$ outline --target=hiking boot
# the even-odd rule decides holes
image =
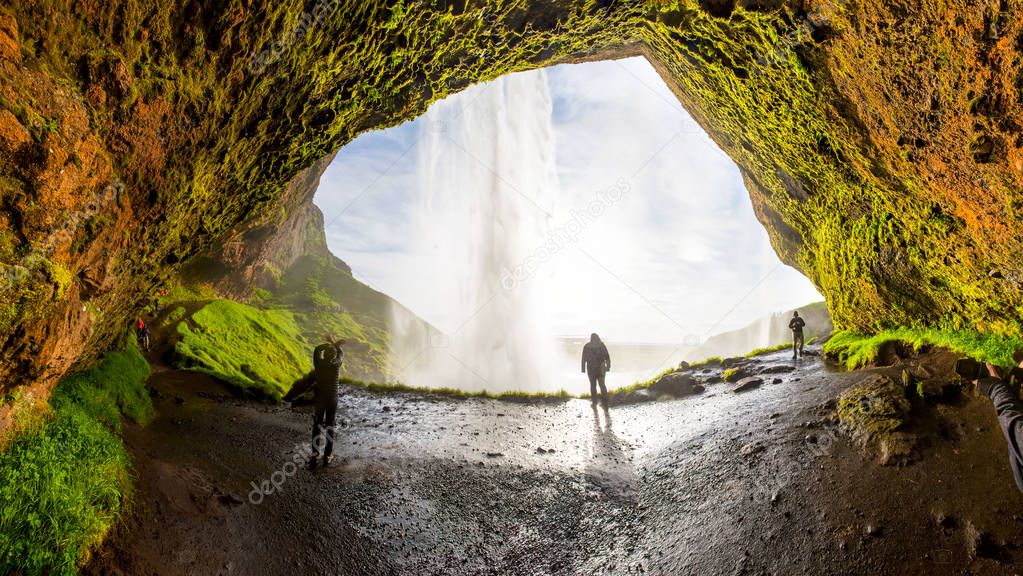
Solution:
[[[317,467],[318,457],[315,455],[309,459],[307,463],[307,469],[310,470],[315,470]]]

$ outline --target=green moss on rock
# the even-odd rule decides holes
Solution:
[[[876,455],[882,464],[887,464],[898,458],[907,458],[913,447],[913,437],[901,430],[908,420],[911,408],[905,389],[902,385],[883,375],[872,375],[842,392],[837,405],[837,413],[841,427],[858,447],[870,454]]]
[[[1004,366],[1015,365],[1011,358],[1015,351],[1023,348],[1023,338],[1015,336],[1003,336],[995,334],[984,334],[971,330],[949,331],[935,329],[903,328],[885,329],[874,334],[863,334],[852,331],[838,331],[823,346],[825,354],[837,359],[851,369],[872,364],[876,361],[880,352],[885,345],[892,343],[902,343],[916,350],[929,346],[941,347],[982,361]]]

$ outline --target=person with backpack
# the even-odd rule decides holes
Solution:
[[[606,372],[610,370],[610,360],[609,353],[607,348],[596,333],[592,333],[590,340],[583,348],[581,363],[581,371],[588,375],[591,393],[591,403],[596,404],[597,400],[596,393],[598,383],[601,393],[602,403],[606,409],[608,402],[605,381]]]
[[[794,311],[793,316],[788,326],[793,334],[793,359],[797,358],[797,356],[802,357],[804,345],[804,338],[803,329],[805,326],[805,322],[799,315],[798,311]]]
[[[338,401],[341,370],[344,355],[343,350],[344,340],[335,340],[332,334],[326,333],[326,342],[317,346],[313,353],[313,371],[311,385],[314,395],[314,413],[312,431],[312,451],[308,464],[309,469],[316,469],[321,445],[323,449],[322,467],[328,467],[332,462],[336,414]]]
[[[150,350],[150,330],[147,323],[143,319],[141,316],[137,316],[135,324],[135,329],[137,341],[142,349],[147,352]]]

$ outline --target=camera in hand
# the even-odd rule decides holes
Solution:
[[[988,375],[984,365],[976,360],[971,358],[963,358],[956,361],[955,367],[955,371],[958,375],[967,380],[976,380]]]

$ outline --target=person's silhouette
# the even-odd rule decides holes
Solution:
[[[605,382],[606,372],[610,370],[610,359],[608,350],[597,334],[593,332],[589,341],[583,348],[581,362],[581,372],[585,372],[589,377],[591,396],[591,403],[596,403],[597,384],[599,384],[603,405],[607,407],[607,392]]]
[[[802,357],[804,344],[804,336],[803,329],[805,325],[805,321],[800,317],[798,311],[794,311],[792,319],[790,320],[789,327],[793,334],[793,358]]]

